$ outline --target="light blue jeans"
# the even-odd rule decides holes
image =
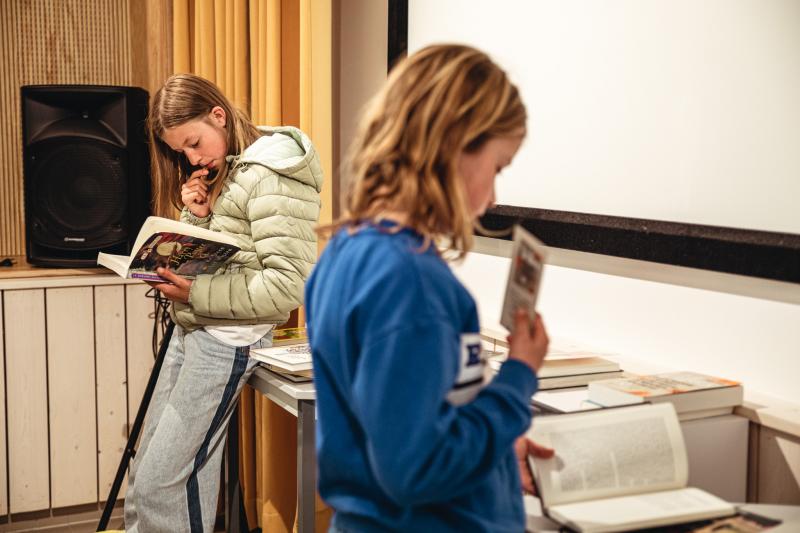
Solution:
[[[248,380],[257,363],[248,357],[250,348],[267,347],[272,344],[272,331],[249,347],[234,347],[226,345],[202,329],[186,332],[176,324],[147,414],[138,450],[129,473],[129,484],[125,500],[124,514],[126,531],[138,533],[182,532],[211,533],[215,522],[221,465],[229,420],[243,386]]]

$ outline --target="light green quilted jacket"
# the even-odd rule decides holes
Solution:
[[[188,331],[207,325],[241,325],[286,322],[290,312],[302,304],[304,285],[317,258],[317,241],[314,228],[319,219],[321,190],[323,177],[320,160],[309,138],[301,131],[292,127],[260,128],[265,134],[238,156],[227,157],[232,170],[208,217],[198,219],[186,209],[180,214],[183,221],[233,235],[238,239],[241,249],[214,275],[199,275],[191,286],[189,305],[173,302],[172,319]]]

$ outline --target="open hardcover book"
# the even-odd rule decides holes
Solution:
[[[675,524],[736,514],[734,506],[700,489],[687,487],[688,475],[688,461],[682,434],[674,408],[671,404],[635,406],[572,414],[537,417],[527,436],[538,443],[555,449],[556,455],[550,459],[533,459],[531,463],[545,513],[553,519],[574,530],[584,532],[622,531]]]
[[[130,257],[99,252],[97,260],[98,264],[107,267],[122,277],[141,279],[149,281],[164,281],[156,273],[157,267],[167,267],[173,272],[183,277],[192,278],[200,274],[213,274],[233,255],[240,249],[235,237],[182,222],[159,217],[151,216],[146,219],[134,243]]]
[[[518,225],[514,227],[511,263],[501,315],[500,323],[509,331],[513,331],[514,321],[514,314],[519,307],[526,308],[532,320],[535,316],[535,308],[544,264],[548,254],[546,246],[528,231]]]

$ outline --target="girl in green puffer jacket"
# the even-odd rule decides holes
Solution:
[[[314,228],[319,217],[322,176],[320,161],[308,137],[295,128],[258,128],[241,112],[234,108],[214,84],[198,76],[184,74],[172,76],[152,99],[148,122],[156,215],[167,216],[180,208],[183,221],[236,236],[241,249],[219,272],[189,280],[162,269],[157,272],[170,283],[150,283],[172,302],[171,315],[176,324],[152,398],[136,458],[131,469],[125,504],[126,531],[212,532],[217,505],[219,474],[227,425],[241,389],[256,365],[249,358],[250,348],[271,346],[273,325],[287,321],[290,312],[301,304],[304,285],[318,253]]]

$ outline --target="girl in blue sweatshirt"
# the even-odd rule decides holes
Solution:
[[[526,112],[517,89],[485,53],[465,46],[441,45],[422,49],[396,67],[366,113],[352,149],[352,177],[347,209],[306,287],[307,318],[313,353],[318,412],[317,441],[320,495],[336,510],[331,531],[520,531],[524,530],[523,485],[530,490],[530,477],[520,473],[526,453],[551,454],[520,437],[532,423],[529,402],[537,387],[536,373],[546,353],[548,339],[541,318],[518,313],[508,359],[491,382],[485,383],[476,302],[449,269],[444,256],[462,257],[471,247],[474,221],[494,202],[494,179],[512,161],[526,134]]]

